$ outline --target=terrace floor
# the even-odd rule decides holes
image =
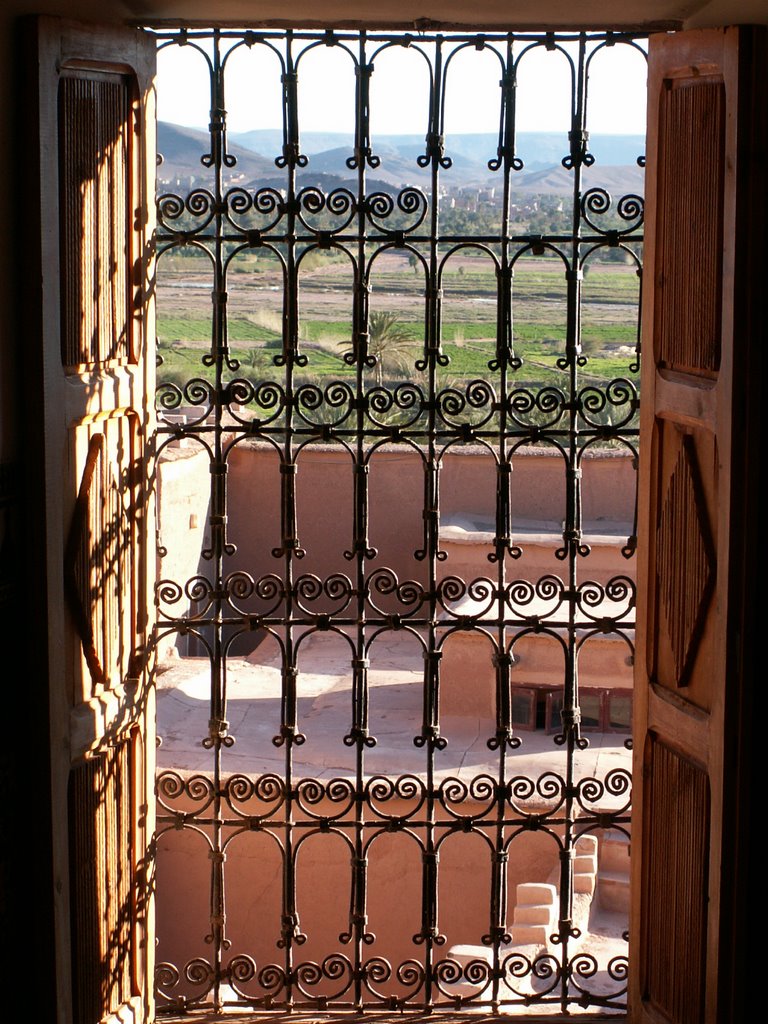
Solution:
[[[317,633],[305,639],[299,655],[298,700],[298,727],[307,740],[293,749],[293,770],[296,775],[321,779],[354,776],[356,753],[342,742],[351,727],[350,656],[339,636]],[[366,774],[424,775],[427,755],[412,740],[421,731],[423,670],[413,644],[403,644],[399,637],[377,639],[368,675],[370,692],[370,730],[378,744],[366,751]],[[282,676],[278,645],[263,643],[250,657],[227,660],[227,719],[235,744],[223,752],[224,771],[254,774],[282,772],[286,751],[271,741],[280,731]],[[158,767],[204,771],[211,767],[211,754],[200,742],[208,735],[210,680],[209,659],[185,657],[171,660],[158,679],[158,731],[163,743],[158,751]],[[467,782],[477,774],[496,774],[499,756],[486,745],[496,726],[489,716],[467,714],[441,713],[441,731],[448,741],[446,749],[436,753],[436,777],[454,776]],[[518,732],[522,745],[506,756],[512,758],[516,774],[537,778],[548,772],[563,773],[565,762],[564,749],[556,744],[554,735],[539,730]],[[625,746],[626,735],[618,733],[589,733],[587,749],[576,753],[576,776],[604,778],[613,769],[631,770],[631,753]]]
[[[350,652],[344,638],[328,633],[306,635],[299,646],[298,727],[307,740],[292,749],[293,778],[331,779],[355,777],[355,748],[342,742],[351,725]],[[390,634],[375,642],[369,672],[371,733],[378,743],[365,751],[366,775],[426,777],[426,753],[412,742],[422,729],[423,664],[416,646]],[[253,775],[284,773],[286,748],[273,745],[272,739],[280,730],[282,678],[278,645],[264,641],[248,658],[227,659],[227,717],[235,745],[222,749],[222,772]],[[207,658],[178,657],[168,661],[158,680],[158,768],[203,773],[213,770],[213,754],[201,744],[209,734],[210,670]],[[596,972],[584,985],[593,996],[615,996],[622,983],[608,971],[611,960],[626,956],[627,917],[600,898],[600,879],[595,898],[575,893],[574,922],[582,932],[574,951],[594,957]],[[496,727],[492,717],[467,714],[441,714],[441,730],[448,740],[446,750],[436,752],[435,783],[450,776],[469,784],[478,775],[497,777],[499,754],[486,746]],[[520,732],[521,746],[507,754],[507,777],[524,776],[535,782],[550,773],[563,777],[567,758],[553,736],[539,729]],[[631,771],[631,752],[624,746],[625,735],[592,733],[586,750],[576,752],[575,777],[604,780],[613,769]],[[446,953],[460,961],[489,957],[486,946],[451,946]],[[552,1014],[552,1007],[516,1007],[510,1012],[534,1016]],[[603,795],[600,808],[619,807],[628,797]],[[543,947],[510,946],[534,958]],[[596,1011],[589,1003],[572,1011],[579,1015]],[[472,995],[471,987],[459,982],[456,994]],[[536,992],[536,979],[531,979],[530,995]]]

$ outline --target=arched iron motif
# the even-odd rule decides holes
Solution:
[[[194,772],[165,765],[158,778],[158,844],[185,835],[206,855],[208,913],[197,951],[183,963],[160,962],[155,980],[160,1014],[236,1007],[278,1011],[479,1009],[501,1011],[538,1004],[564,1014],[574,1005],[615,1012],[626,1006],[626,958],[618,954],[603,966],[575,940],[583,937],[574,916],[576,843],[606,832],[630,836],[631,775],[616,763],[602,778],[579,766],[589,741],[580,695],[586,686],[579,653],[612,636],[631,662],[635,599],[631,570],[636,524],[615,540],[623,566],[599,581],[588,576],[595,542],[585,526],[583,468],[596,447],[608,445],[637,461],[639,346],[614,380],[594,375],[581,343],[582,280],[590,256],[620,250],[640,275],[643,197],[584,186],[583,169],[599,166],[589,148],[586,98],[591,57],[601,48],[622,43],[642,51],[641,36],[606,31],[574,33],[393,34],[332,30],[162,30],[156,30],[159,47],[190,46],[202,54],[210,79],[210,127],[200,158],[211,185],[157,195],[159,254],[198,253],[211,279],[210,337],[188,381],[158,379],[158,476],[174,445],[185,444],[208,466],[207,520],[195,571],[178,580],[159,562],[157,646],[174,634],[192,646],[207,673],[207,722]],[[571,121],[559,162],[571,177],[571,229],[547,234],[520,233],[512,215],[517,176],[525,171],[516,142],[516,88],[521,60],[541,49],[559,52],[569,64]],[[482,156],[502,192],[496,231],[441,232],[441,185],[454,160],[444,136],[447,79],[471,52],[487,50],[500,66],[497,151]],[[368,99],[378,53],[413,48],[428,66],[425,147],[413,158],[422,184],[382,190]],[[345,184],[328,190],[306,175],[313,161],[302,149],[299,85],[303,53],[340,49],[355,73],[355,125]],[[224,93],[229,57],[237,50],[267,54],[281,71],[282,122],[272,178],[233,185],[237,159],[228,130]],[[495,507],[475,579],[454,574],[444,546],[441,485],[455,451],[482,454],[493,482]],[[446,265],[482,253],[493,273],[494,341],[487,342],[481,377],[454,378],[443,323]],[[255,773],[236,767],[237,725],[230,721],[233,649],[251,634],[272,646],[280,699],[264,734],[270,767]],[[371,294],[381,259],[407,258],[423,287],[423,331],[412,342],[407,379],[382,379],[372,332]],[[245,253],[273,260],[282,281],[277,341],[266,380],[256,376],[235,352],[229,300],[238,259]],[[330,253],[342,254],[350,280],[351,329],[338,343],[339,378],[311,378],[312,346],[300,326],[299,287],[303,269]],[[336,642],[347,682],[347,715],[337,743],[350,768],[337,776],[307,777],[296,765],[313,738],[305,691],[307,648]],[[381,647],[407,641],[420,660],[419,711],[403,727],[421,767],[383,774],[372,759],[388,742],[376,717],[371,682]],[[493,683],[482,746],[486,759],[474,774],[449,762],[447,658],[463,639],[483,647]],[[516,278],[529,257],[548,257],[562,271],[564,342],[543,383],[533,379],[517,329]],[[563,499],[550,570],[532,580],[519,575],[528,539],[515,514],[513,468],[536,446],[545,448],[561,479]],[[298,498],[314,451],[333,453],[349,474],[351,516],[335,567],[319,572],[307,555]],[[279,514],[260,569],[238,559],[238,538],[230,534],[230,469],[253,446],[269,453]],[[407,554],[413,579],[387,563],[374,535],[372,479],[380,460],[393,452],[409,457],[415,467],[419,525]],[[240,900],[231,864],[252,839],[268,844],[279,874],[279,911],[270,960],[242,946],[230,921]],[[389,841],[400,841],[413,862],[419,901],[407,956],[398,961],[381,955],[369,905],[373,876]],[[540,948],[514,946],[514,895],[507,886],[516,852],[532,840],[546,844],[555,866],[557,898],[551,933]],[[471,954],[458,955],[445,937],[442,888],[447,855],[461,840],[475,844],[488,883],[483,925]],[[513,703],[532,650],[548,644],[559,675],[548,690],[561,704],[548,741],[559,766],[529,775],[519,769],[528,744]],[[299,878],[305,859],[328,835],[348,856],[337,901],[344,909],[333,947],[317,947]]]

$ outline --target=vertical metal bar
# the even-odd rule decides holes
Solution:
[[[585,76],[586,34],[581,32],[579,40],[577,71],[572,100],[572,125],[569,138],[571,144],[570,161],[573,177],[573,218],[570,267],[567,273],[567,313],[566,358],[569,377],[568,412],[569,422],[566,479],[566,516],[564,533],[569,591],[567,652],[562,717],[566,756],[563,846],[560,855],[560,892],[558,933],[561,945],[561,1010],[566,1013],[568,1004],[569,950],[573,926],[573,854],[575,815],[577,811],[575,796],[575,752],[581,746],[578,692],[576,630],[576,594],[578,582],[577,556],[580,537],[580,499],[578,453],[579,426],[577,401],[579,382],[581,291],[580,248],[581,229],[580,208],[582,168],[587,151],[587,135],[585,127]]]
[[[512,47],[514,38],[510,35],[506,42],[504,73],[501,80],[501,163],[503,174],[503,198],[497,294],[498,299],[497,317],[496,362],[498,367],[500,399],[498,413],[496,508],[494,552],[497,585],[496,612],[498,622],[495,653],[496,677],[496,734],[488,747],[498,746],[498,769],[492,873],[490,934],[493,956],[492,1008],[499,1006],[502,969],[502,944],[512,941],[506,923],[507,900],[506,889],[508,854],[505,843],[507,776],[506,766],[507,750],[520,744],[513,736],[510,674],[512,659],[508,650],[506,596],[506,559],[512,554],[511,539],[510,493],[512,462],[507,449],[508,420],[505,399],[513,366],[512,343],[512,268],[510,262],[510,230],[511,176],[514,168],[515,104],[515,69]]]
[[[356,725],[354,864],[355,916],[353,920],[355,981],[353,995],[355,1007],[360,1010],[363,1005],[362,971],[364,944],[367,938],[367,879],[364,832],[365,824],[365,746],[374,742],[368,735],[368,668],[366,628],[366,558],[375,553],[368,550],[368,467],[365,449],[365,370],[367,355],[368,326],[367,275],[365,240],[367,226],[365,218],[366,170],[370,150],[369,141],[370,132],[368,90],[371,71],[366,54],[366,33],[361,31],[356,69],[357,90],[355,111],[357,176],[358,235],[356,305],[352,312],[357,318],[353,324],[357,360],[355,385],[356,403],[356,438],[354,471],[355,535],[354,539],[356,604],[356,672],[360,685],[352,701],[357,703],[352,714]]]
[[[439,941],[437,908],[438,854],[435,844],[436,803],[435,798],[435,750],[445,748],[445,741],[440,735],[439,704],[439,653],[437,649],[437,603],[436,599],[437,581],[439,497],[438,492],[438,465],[435,441],[437,422],[437,367],[440,344],[440,295],[437,287],[439,256],[439,188],[443,141],[441,128],[443,121],[443,38],[438,34],[435,43],[435,57],[433,86],[431,136],[429,148],[431,155],[431,231],[429,261],[427,342],[428,364],[428,442],[425,504],[426,548],[430,618],[427,643],[429,660],[425,680],[430,710],[430,731],[426,746],[427,756],[427,822],[424,845],[424,914],[423,925],[425,981],[425,999],[428,1005],[433,1002],[434,946]]]
[[[295,466],[293,450],[294,378],[298,339],[298,284],[296,266],[296,168],[300,157],[297,80],[293,51],[293,33],[289,29],[286,35],[284,90],[285,123],[288,127],[288,149],[283,154],[286,161],[287,183],[285,247],[286,251],[286,288],[283,348],[286,404],[285,413],[285,432],[281,470],[286,488],[283,497],[283,521],[287,522],[295,512]],[[285,1001],[290,1008],[294,1000],[294,942],[301,939],[297,909],[295,885],[293,747],[298,738],[296,723],[297,694],[296,685],[297,669],[293,621],[294,613],[294,558],[297,553],[295,543],[284,544],[284,584],[286,596],[286,616],[284,634],[284,706],[287,713],[282,724],[285,743],[285,836],[282,938],[286,984]]]
[[[222,963],[225,938],[224,854],[222,846],[223,817],[221,795],[222,741],[227,732],[223,689],[224,665],[221,594],[224,569],[226,469],[222,451],[222,392],[224,361],[226,357],[226,286],[223,269],[222,222],[222,132],[225,113],[223,107],[223,78],[220,34],[213,32],[213,65],[211,81],[211,115],[209,128],[211,136],[211,153],[213,158],[215,219],[213,303],[212,318],[212,351],[215,379],[213,401],[213,461],[211,465],[211,507],[209,520],[212,554],[211,568],[214,585],[212,634],[211,705],[208,740],[213,750],[214,807],[213,812],[211,862],[211,935],[214,981],[213,1000],[215,1011],[222,1008]]]

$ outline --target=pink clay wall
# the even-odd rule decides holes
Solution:
[[[353,471],[350,457],[339,447],[309,445],[298,455],[296,527],[303,557],[294,561],[294,575],[314,574],[324,580],[336,573],[351,574],[354,564],[344,556],[351,549],[353,516]],[[280,499],[281,476],[279,454],[269,446],[242,442],[230,451],[228,481],[228,540],[236,545],[235,553],[225,558],[225,573],[245,572],[254,578],[283,573],[285,560],[272,554],[281,544]],[[369,574],[384,566],[395,572],[400,582],[411,578],[425,584],[426,565],[413,554],[423,546],[423,461],[417,451],[391,446],[374,454],[369,471],[369,541],[378,553],[368,564]],[[195,574],[210,575],[200,553],[206,542],[210,481],[207,456],[192,440],[185,449],[172,449],[159,466],[160,541],[168,552],[158,565],[158,579],[174,581],[182,587]],[[555,558],[556,533],[547,543],[534,542],[519,532],[544,521],[554,531],[565,515],[563,459],[549,450],[527,450],[515,457],[511,482],[513,539],[523,544],[523,558],[508,561],[507,577],[534,580],[548,572],[562,577],[563,563]],[[612,452],[585,456],[582,480],[584,539],[620,524],[628,535],[634,514],[635,471],[630,458]],[[446,526],[454,519],[481,516],[491,521],[484,529],[491,531],[496,499],[496,475],[492,457],[475,449],[451,449],[443,458],[440,480],[441,525]],[[439,578],[454,574],[468,580],[494,573],[487,557],[492,549],[488,543],[461,544],[441,541],[449,557],[438,565]],[[634,560],[627,561],[618,553],[622,541],[618,536],[614,546],[593,545],[592,555],[580,562],[580,579],[606,580],[616,574],[634,575]],[[264,607],[255,596],[241,605],[245,612],[264,612]],[[191,603],[183,597],[168,609],[177,615],[187,613]],[[171,637],[161,643],[160,657],[167,655],[175,640]]]
[[[335,572],[350,572],[350,563],[344,556],[352,542],[353,476],[351,460],[342,450],[310,445],[297,457],[297,533],[306,556],[296,564],[296,571],[326,577]],[[413,555],[423,544],[423,463],[418,453],[398,450],[381,450],[372,458],[369,476],[369,541],[379,551],[369,568],[387,565],[402,579],[423,579],[425,565]],[[280,545],[280,475],[278,454],[264,446],[238,445],[229,458],[229,537],[238,546],[229,568],[246,570],[256,577],[281,570],[283,564],[270,553]],[[446,454],[440,476],[441,519],[445,522],[456,516],[495,515],[496,475],[491,457],[477,451]],[[526,520],[562,521],[565,514],[564,475],[562,460],[558,456],[525,454],[515,458],[511,484],[513,525]],[[585,458],[583,466],[583,509],[585,520],[632,523],[635,479],[631,459],[612,454]],[[488,572],[482,556],[478,573]]]
[[[254,959],[259,970],[266,964],[284,964],[284,951],[275,945],[280,936],[282,881],[281,853],[274,838],[248,829],[224,829],[230,840],[224,865],[225,886],[228,893],[226,935],[232,941],[226,959],[246,954]],[[422,960],[423,946],[412,942],[421,927],[421,850],[416,840],[377,829],[369,823],[364,836],[368,847],[368,930],[375,934],[375,941],[363,947],[363,958],[384,957],[396,966],[408,958]],[[181,967],[194,957],[205,957],[209,950],[203,938],[210,931],[209,904],[211,863],[204,838],[192,829],[171,830],[159,837],[157,865],[158,963],[166,961]],[[351,880],[350,847],[344,838],[315,833],[304,840],[297,855],[297,911],[306,942],[294,948],[294,963],[323,959],[332,949],[353,958],[353,947],[338,940],[348,930]],[[491,848],[482,835],[436,829],[436,841],[441,841],[439,861],[439,929],[447,941],[436,951],[436,960],[446,957],[454,944],[480,945],[490,926]],[[555,836],[539,830],[519,833],[511,842],[508,869],[508,925],[512,920],[517,885],[523,882],[555,882],[558,868],[558,846]],[[385,804],[388,815],[409,814],[415,805],[393,799]],[[383,985],[384,995],[404,995],[406,991],[393,980]],[[193,996],[196,988],[184,980],[173,993]],[[255,981],[244,986],[249,995],[262,996],[265,992]],[[479,813],[480,805],[462,803],[461,814]],[[349,838],[352,830],[343,827],[339,831]],[[296,845],[302,830],[293,831]],[[329,996],[334,989],[316,989]],[[413,828],[423,841],[423,829]]]
[[[224,829],[229,841],[223,874],[229,898],[226,934],[232,942],[227,958],[248,954],[260,967],[284,962],[279,948],[282,882],[281,851],[275,839],[246,827]],[[199,832],[189,828],[166,831],[158,841],[158,960],[180,965],[208,953],[210,865],[205,824]],[[350,459],[339,449],[309,447],[299,456],[297,526],[306,557],[296,564],[299,572],[314,572],[322,578],[351,569],[343,554],[351,542],[352,474]],[[423,947],[411,941],[421,924],[421,850],[413,839],[381,831],[369,849],[368,926],[377,939],[363,950],[365,959],[379,955],[394,963],[421,957]],[[238,544],[227,570],[244,569],[255,577],[282,570],[283,562],[270,554],[280,543],[280,476],[278,455],[264,446],[240,445],[229,456],[229,539]],[[295,962],[316,960],[334,949],[349,956],[351,948],[338,940],[348,927],[350,888],[350,830],[342,826],[337,837],[306,835],[299,852],[297,906],[306,943],[295,948]],[[411,555],[422,543],[422,465],[419,454],[390,449],[376,454],[370,472],[370,542],[380,550],[375,564],[391,565],[402,579],[421,575],[424,566]],[[440,860],[440,930],[447,936],[438,958],[456,944],[479,944],[489,928],[490,848],[481,835],[457,832],[444,839]],[[161,470],[162,540],[169,552],[162,564],[161,578],[177,572],[182,580],[200,571],[199,557],[210,482],[205,456],[181,451]],[[440,480],[442,517],[494,514],[496,480],[491,457],[457,451],[446,456]],[[564,514],[563,467],[557,455],[517,457],[512,478],[513,515],[518,519],[561,520]],[[494,670],[482,636],[463,636],[447,644],[442,677],[445,699],[458,704],[451,711],[460,715],[468,678],[474,679],[473,713],[494,714]],[[585,459],[583,481],[585,518],[631,522],[634,498],[634,471],[629,459],[612,455]],[[558,864],[556,838],[543,831],[523,832],[512,842],[508,867],[509,923],[518,883],[552,881]],[[592,639],[596,657],[584,653],[582,684],[630,685],[624,644]],[[517,649],[519,681],[542,681],[562,674],[562,658],[551,639],[531,637]],[[381,987],[384,994],[405,995],[404,988],[392,980]],[[194,997],[196,986],[184,980],[173,994]],[[389,814],[406,814],[410,808],[393,799],[386,807]],[[261,997],[265,991],[255,981],[244,985],[246,993]],[[617,571],[628,571],[617,554]],[[478,809],[462,805],[463,815]],[[333,988],[315,989],[330,996]],[[376,828],[365,829],[368,840]]]

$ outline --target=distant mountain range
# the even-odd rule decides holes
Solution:
[[[534,193],[568,193],[572,188],[572,176],[560,163],[568,151],[568,140],[562,133],[522,132],[516,138],[517,155],[524,161],[524,169],[514,175],[515,191]],[[600,185],[614,194],[643,191],[643,170],[637,164],[637,158],[644,153],[645,139],[640,135],[602,135],[591,136],[588,149],[596,159],[593,167],[584,169],[584,187]],[[282,152],[282,133],[277,130],[258,130],[228,135],[228,151],[237,161],[235,168],[227,169],[225,181],[249,188],[268,187],[285,187],[285,174],[275,167],[274,159]],[[415,135],[388,135],[375,138],[372,148],[381,161],[380,166],[367,172],[368,191],[395,191],[407,184],[429,189],[431,170],[419,167],[416,158],[424,152],[424,139]],[[353,154],[353,136],[341,133],[306,132],[301,135],[302,152],[309,157],[307,168],[298,170],[299,185],[318,185],[325,190],[346,185],[356,191],[356,173],[346,166],[346,159]],[[162,122],[158,126],[158,148],[164,159],[157,173],[162,185],[192,178],[202,186],[212,173],[199,160],[210,149],[207,132]],[[488,188],[499,184],[499,175],[488,170],[487,162],[496,156],[497,136],[487,133],[446,136],[445,153],[454,162],[451,168],[440,173],[445,188]]]

